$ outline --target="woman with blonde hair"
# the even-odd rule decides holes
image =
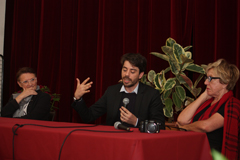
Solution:
[[[179,127],[190,131],[202,132],[206,133],[209,141],[210,147],[215,149],[222,153],[230,159],[239,159],[240,147],[239,133],[240,129],[239,116],[240,118],[240,101],[236,98],[233,97],[233,90],[235,85],[239,78],[239,69],[234,65],[228,63],[225,59],[220,59],[215,62],[211,63],[207,66],[206,71],[207,75],[204,83],[206,86],[206,90],[193,102],[189,105],[182,111],[178,117],[177,124]]]

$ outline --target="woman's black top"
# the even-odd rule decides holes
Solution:
[[[220,152],[221,152],[222,147],[223,135],[223,127],[220,128],[215,130],[211,132],[208,132],[206,133],[209,141],[210,147],[212,149],[214,148],[215,149]],[[211,105],[209,105],[206,107],[201,111],[197,114],[195,116],[193,119],[193,122],[198,121],[198,120],[201,116]],[[222,104],[217,112],[218,113],[224,117],[224,110],[225,104],[226,103]]]

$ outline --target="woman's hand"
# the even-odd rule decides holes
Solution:
[[[206,88],[205,91],[200,95],[203,96],[204,100],[205,98],[204,102],[210,99],[211,98],[213,97],[209,95],[208,96],[207,90]]]
[[[177,121],[176,124],[175,124],[177,128],[181,129],[180,130],[182,129],[187,130],[187,126],[186,128],[187,125],[180,125]]]
[[[23,92],[19,95],[17,96],[15,100],[18,102],[16,103],[20,103],[22,99],[23,99],[31,95],[37,95],[38,93],[32,88],[23,88]]]

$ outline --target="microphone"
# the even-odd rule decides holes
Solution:
[[[129,103],[129,99],[128,98],[124,98],[123,101],[123,102],[125,109],[128,103]]]
[[[132,129],[121,124],[122,123],[118,121],[114,123],[114,128],[116,129],[120,129],[125,130],[131,132],[132,132]]]

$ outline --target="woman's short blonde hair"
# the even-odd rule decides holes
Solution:
[[[227,86],[227,90],[233,90],[235,85],[239,78],[239,70],[236,65],[228,63],[225,59],[220,59],[213,63],[209,63],[206,69],[206,74],[210,69],[214,69],[215,73],[221,78],[220,81],[220,83],[224,84],[228,84]]]

